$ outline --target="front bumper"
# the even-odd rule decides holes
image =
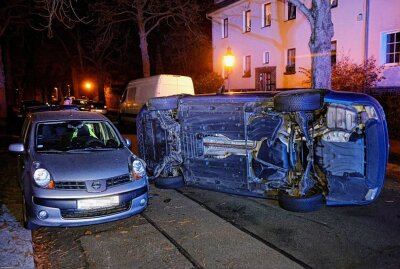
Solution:
[[[46,198],[32,197],[31,200],[27,200],[27,207],[28,220],[33,223],[40,226],[55,226],[53,227],[63,226],[61,227],[88,225],[102,223],[126,218],[141,212],[146,208],[148,201],[148,186],[144,186],[140,188],[126,192],[116,194],[119,198],[119,204],[111,207],[101,208],[86,210],[79,210],[77,207],[77,202],[78,198]],[[47,212],[47,218],[39,218],[39,211],[43,211]]]

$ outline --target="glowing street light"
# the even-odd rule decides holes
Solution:
[[[93,86],[94,85],[90,82],[88,81],[84,83],[84,88],[88,90],[91,90]]]
[[[231,48],[229,47],[228,46],[226,54],[224,56],[224,66],[227,68],[232,68],[234,64],[234,57],[231,51]]]
[[[232,71],[232,68],[234,64],[235,58],[231,51],[231,48],[228,46],[227,50],[224,56],[223,61],[225,69],[226,74],[228,93],[230,90],[230,81],[229,76]]]

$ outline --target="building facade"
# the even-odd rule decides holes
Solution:
[[[215,0],[214,9],[208,15],[212,22],[213,64],[214,71],[226,78],[226,86],[233,90],[245,89],[270,90],[282,88],[306,87],[306,76],[301,70],[311,68],[311,59],[308,44],[311,32],[309,23],[304,15],[286,0]],[[400,0],[331,0],[332,21],[334,26],[334,35],[331,42],[333,62],[338,61],[343,57],[349,57],[354,63],[362,63],[370,57],[374,57],[379,65],[384,67],[383,74],[385,78],[377,86],[400,87]],[[228,48],[235,57],[234,66],[228,70],[224,67],[223,60]],[[310,6],[312,0],[305,0],[306,6]]]

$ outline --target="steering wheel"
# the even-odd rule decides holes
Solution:
[[[85,141],[85,147],[105,147],[104,143],[100,140],[96,138],[93,137],[89,138],[89,139]]]

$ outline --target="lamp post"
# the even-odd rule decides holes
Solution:
[[[229,78],[231,71],[232,73],[232,68],[234,64],[234,56],[231,51],[231,47],[230,49],[229,45],[223,59],[226,74],[228,93],[230,90],[230,78]]]

